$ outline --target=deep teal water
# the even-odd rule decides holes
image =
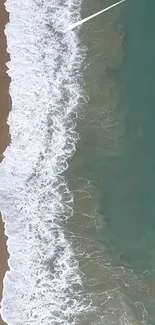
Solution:
[[[133,268],[142,272],[146,270],[151,271],[155,268],[155,143],[155,38],[155,22],[154,18],[155,6],[155,2],[151,0],[134,1],[130,0],[126,4],[122,13],[122,24],[124,28],[124,59],[121,65],[118,75],[118,80],[122,87],[121,100],[121,106],[127,107],[127,112],[125,120],[125,131],[123,136],[124,148],[124,155],[117,159],[107,159],[106,166],[102,166],[102,157],[100,163],[100,173],[103,177],[99,179],[100,187],[104,189],[104,202],[100,204],[101,210],[106,216],[107,220],[107,226],[104,232],[104,237],[106,234],[106,243],[108,248],[119,255],[121,260],[132,266]]]

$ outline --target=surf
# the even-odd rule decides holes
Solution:
[[[82,294],[82,277],[70,243],[65,237],[64,233],[66,221],[73,215],[73,196],[68,187],[67,181],[63,174],[68,167],[68,159],[75,153],[78,136],[76,129],[76,118],[78,111],[78,102],[83,95],[80,69],[85,54],[75,33],[65,33],[68,23],[74,17],[80,19],[80,1],[41,1],[7,0],[6,9],[10,15],[10,22],[6,27],[7,47],[11,60],[7,63],[8,73],[11,78],[10,93],[12,100],[12,109],[8,119],[8,123],[10,127],[11,141],[4,154],[5,157],[0,167],[0,207],[5,225],[5,231],[8,238],[7,244],[10,257],[8,262],[10,270],[5,274],[1,312],[3,320],[9,324],[69,324],[74,324],[76,316],[86,308]],[[73,289],[76,284],[76,293]]]

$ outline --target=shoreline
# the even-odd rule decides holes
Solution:
[[[6,72],[7,70],[6,64],[10,59],[9,55],[6,50],[7,45],[6,41],[6,37],[4,33],[5,26],[9,20],[9,15],[5,8],[4,4],[4,0],[0,2],[0,45],[1,43],[0,52],[0,164],[4,158],[3,154],[10,141],[9,131],[9,127],[7,124],[7,120],[11,107],[11,99],[9,95],[9,89],[10,79]],[[4,232],[5,227],[2,218],[0,214],[0,262],[1,260],[0,267],[0,302],[2,298],[3,285],[3,281],[5,274],[8,269],[8,265],[7,261],[9,256],[6,243],[7,239]],[[6,324],[0,317],[0,325]]]

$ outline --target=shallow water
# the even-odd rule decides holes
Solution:
[[[154,304],[155,300],[155,280],[154,276],[155,246],[154,213],[155,209],[154,200],[154,153],[153,149],[154,133],[154,106],[155,100],[154,89],[155,67],[154,60],[155,52],[154,41],[153,3],[128,1],[123,8],[118,8],[104,16],[87,24],[81,32],[81,36],[88,48],[87,66],[84,74],[89,101],[86,107],[86,118],[80,123],[81,139],[73,159],[73,175],[83,180],[83,198],[87,195],[87,199],[81,200],[86,212],[75,217],[76,229],[86,240],[83,252],[90,246],[96,247],[96,253],[88,255],[85,270],[87,277],[86,283],[89,283],[89,290],[93,292],[94,304],[99,306],[98,317],[95,313],[89,317],[93,324],[117,324],[117,322],[124,324],[155,324]],[[102,9],[103,1],[97,1],[90,3],[85,2],[85,15]],[[114,304],[110,305],[110,312],[105,302],[103,292],[106,286],[107,291],[113,290]],[[81,207],[81,202],[75,204],[75,210],[79,211]],[[102,302],[101,307],[97,297],[99,291]],[[118,269],[122,270],[122,274],[117,274]],[[122,302],[118,299],[122,296]],[[92,285],[93,280],[96,285]]]

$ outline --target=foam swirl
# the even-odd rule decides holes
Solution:
[[[73,214],[73,197],[68,188],[66,179],[62,174],[68,167],[68,160],[74,153],[78,136],[75,130],[78,103],[82,93],[80,69],[84,54],[84,50],[80,46],[77,34],[65,30],[73,18],[79,19],[81,1],[73,0],[30,0],[7,0],[6,7],[10,14],[10,21],[6,28],[7,42],[11,60],[8,64],[8,73],[11,78],[10,92],[12,100],[12,110],[9,116],[8,122],[10,126],[11,143],[5,152],[5,158],[0,167],[0,207],[6,227],[6,233],[8,237],[9,263],[10,271],[7,272],[5,277],[1,313],[4,320],[9,324],[21,325],[26,324],[75,324],[76,315],[86,307],[81,294],[82,285],[80,272],[70,244],[65,237],[63,232],[64,222]]]

